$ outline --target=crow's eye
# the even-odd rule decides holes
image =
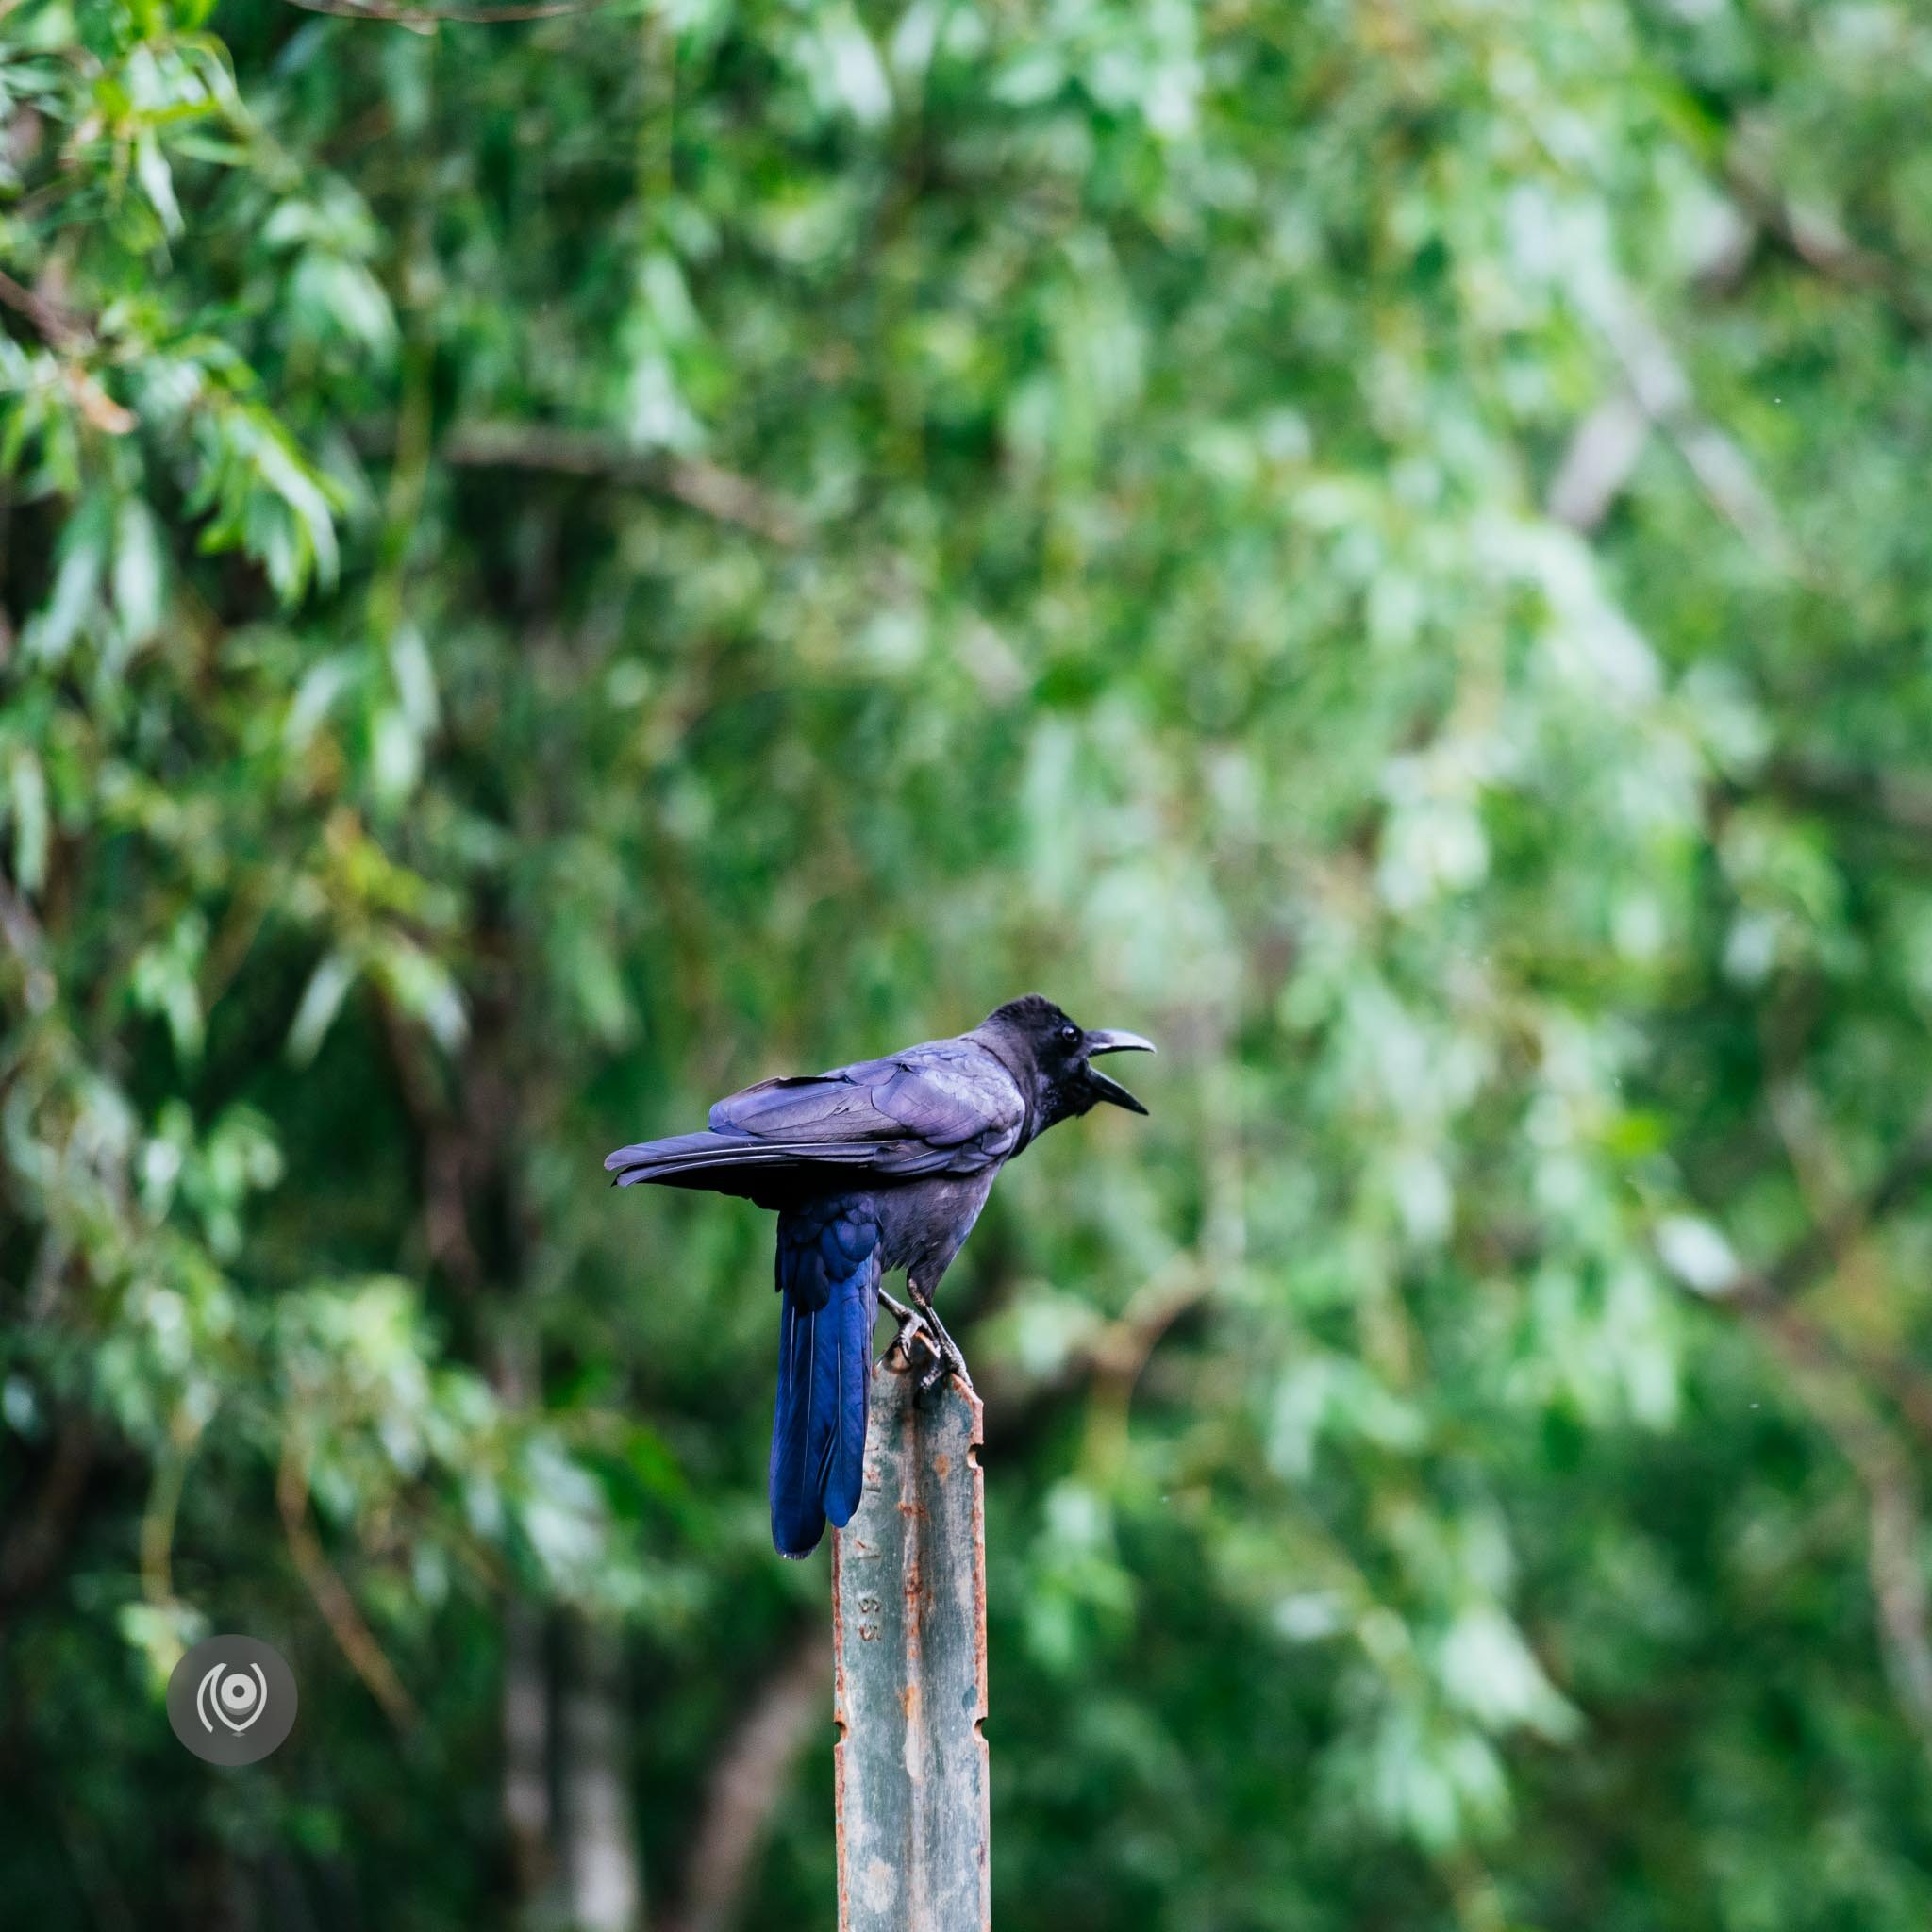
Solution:
[[[1076,1041],[1079,1037],[1079,1029],[1071,1023],[1062,1026],[1060,1030],[1060,1038],[1065,1042],[1071,1044]]]

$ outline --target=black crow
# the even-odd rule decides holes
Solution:
[[[1145,1114],[1138,1099],[1091,1063],[1100,1054],[1154,1048],[1138,1034],[1083,1030],[1053,1003],[1034,993],[1002,1006],[971,1032],[814,1075],[768,1078],[714,1105],[708,1130],[622,1147],[604,1161],[620,1187],[647,1182],[736,1194],[778,1212],[775,1281],[783,1299],[778,1385],[769,1467],[773,1538],[781,1556],[803,1557],[820,1542],[825,1522],[845,1525],[860,1500],[873,1329],[881,1301],[932,1357],[926,1386],[949,1370],[966,1381],[965,1362],[932,1308],[932,1292],[976,1221],[1000,1168],[1048,1127],[1105,1101]],[[910,1310],[880,1291],[883,1273],[905,1269]]]

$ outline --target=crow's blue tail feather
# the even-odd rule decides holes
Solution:
[[[877,1224],[864,1209],[848,1204],[824,1204],[780,1216],[776,1279],[782,1300],[778,1382],[770,1462],[770,1498],[774,1542],[783,1557],[802,1557],[818,1546],[826,1521],[843,1527],[860,1500],[870,1376],[870,1354],[880,1284]]]

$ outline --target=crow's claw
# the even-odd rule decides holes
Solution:
[[[974,1387],[963,1355],[937,1315],[928,1297],[917,1284],[908,1279],[908,1291],[927,1332],[928,1345],[933,1348],[934,1359],[921,1377],[918,1393],[927,1395],[949,1374],[957,1377],[969,1392]]]
[[[927,1358],[919,1371],[915,1392],[921,1399],[926,1397],[951,1373],[970,1391],[973,1387],[963,1356],[933,1310],[930,1302],[914,1287],[911,1291],[914,1306],[908,1307],[881,1290],[879,1302],[899,1324],[898,1334],[886,1354],[900,1353],[910,1368],[915,1345]]]
[[[910,1366],[914,1343],[922,1348],[938,1362],[944,1359],[926,1318],[882,1290],[879,1298],[881,1304],[898,1324],[898,1331],[893,1341],[878,1360],[882,1361],[895,1351],[903,1355]]]

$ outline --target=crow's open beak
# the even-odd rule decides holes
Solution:
[[[1090,1059],[1105,1054],[1128,1051],[1156,1052],[1154,1044],[1143,1037],[1126,1031],[1093,1031],[1085,1036],[1086,1050]],[[1089,1065],[1086,1075],[1088,1083],[1097,1098],[1142,1115],[1149,1111],[1125,1087]]]

